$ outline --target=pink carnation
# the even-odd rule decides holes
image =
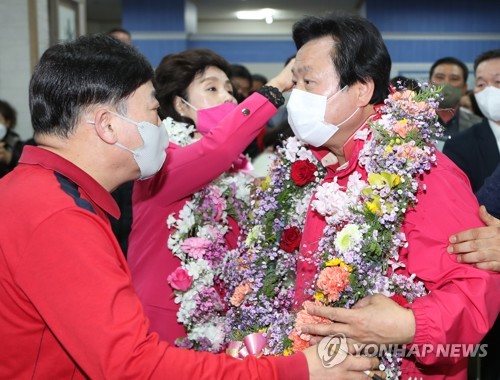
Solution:
[[[197,259],[203,257],[207,249],[210,247],[211,243],[209,240],[201,238],[196,237],[192,237],[187,239],[183,242],[181,246],[182,250],[186,253],[191,257]]]
[[[252,288],[251,284],[247,281],[245,281],[237,286],[233,294],[230,299],[230,303],[236,307],[239,307],[242,303],[248,294],[251,292]]]
[[[293,348],[294,352],[299,352],[311,346],[310,341],[312,335],[304,333],[299,333],[304,325],[309,324],[333,324],[333,322],[326,318],[308,314],[306,310],[308,306],[315,305],[319,306],[322,304],[319,302],[305,301],[303,305],[305,308],[298,312],[295,323],[295,328],[289,336],[293,343]]]
[[[167,277],[167,281],[173,289],[183,291],[187,291],[190,287],[192,283],[192,276],[189,276],[188,272],[181,267],[179,267]]]
[[[327,267],[320,272],[317,282],[317,285],[322,291],[325,295],[328,295],[328,300],[331,302],[338,300],[342,291],[349,285],[349,274],[347,270],[340,267],[335,266],[333,267]]]
[[[222,192],[221,191],[218,187],[213,186],[209,189],[211,190],[209,197],[209,202],[216,207],[216,215],[215,215],[213,220],[218,221],[222,218],[224,210],[225,210],[227,206],[226,204],[226,200],[223,196]]]

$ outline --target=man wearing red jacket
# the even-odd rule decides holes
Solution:
[[[2,212],[0,227],[0,332],[3,341],[0,356],[0,379],[46,378],[139,379],[153,378],[190,379],[249,378],[254,379],[367,378],[362,372],[377,365],[376,359],[350,357],[340,365],[330,369],[323,367],[314,347],[302,354],[281,358],[248,358],[241,361],[228,356],[194,352],[169,346],[166,342],[160,342],[156,333],[148,334],[148,322],[132,285],[130,274],[118,243],[111,230],[108,215],[119,217],[119,210],[109,192],[126,181],[149,178],[159,170],[165,160],[168,137],[164,128],[159,127],[158,104],[152,83],[153,71],[146,59],[133,48],[107,36],[85,36],[71,42],[54,46],[45,52],[36,68],[30,84],[30,106],[35,139],[39,146],[26,148],[16,169],[0,181],[0,208]]]

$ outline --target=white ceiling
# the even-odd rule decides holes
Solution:
[[[309,14],[317,14],[329,10],[341,10],[354,13],[359,13],[366,0],[189,0],[197,7],[198,22],[204,22],[225,21],[236,20],[235,12],[243,10],[254,10],[264,8],[270,8],[278,10],[273,17],[277,21],[291,21],[299,19],[304,15]],[[92,22],[115,23],[120,23],[122,9],[121,0],[87,0],[87,14],[88,20]],[[168,6],[168,1],[165,1],[165,6]]]
[[[274,17],[275,21],[296,20],[307,14],[318,14],[330,10],[341,10],[354,13],[358,13],[360,8],[363,4],[365,0],[190,0],[197,8],[199,21],[205,21],[228,20],[236,18],[235,12],[245,10],[255,10],[265,8],[271,8],[276,10]]]

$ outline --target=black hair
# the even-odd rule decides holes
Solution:
[[[420,92],[421,88],[417,80],[403,76],[397,76],[392,78],[391,77],[390,83],[395,90],[400,90],[403,88],[409,90],[415,91],[416,93]]]
[[[249,81],[250,85],[252,85],[252,76],[250,72],[245,66],[238,64],[231,64],[230,79],[234,77],[238,77],[246,79]]]
[[[111,35],[115,33],[122,33],[126,34],[130,37],[131,37],[131,33],[127,30],[123,28],[119,27],[116,27],[111,29],[105,34],[110,35]]]
[[[0,100],[0,113],[4,118],[5,120],[10,122],[10,129],[12,129],[16,126],[17,122],[17,113],[15,109],[7,102],[2,100]]]
[[[436,67],[442,64],[452,64],[460,67],[462,71],[464,82],[465,83],[467,83],[469,72],[468,68],[464,62],[454,57],[443,57],[434,62],[430,69],[429,74],[429,79],[433,77],[432,76]]]
[[[102,35],[81,36],[70,42],[53,46],[44,53],[36,66],[30,82],[29,98],[32,124],[35,134],[53,134],[63,137],[67,137],[74,131],[81,113],[88,107],[99,104],[116,106],[124,106],[124,100],[142,85],[154,78],[154,73],[150,64],[144,56],[131,46],[123,43],[110,36]]]
[[[167,55],[162,59],[155,72],[157,88],[157,95],[160,106],[159,114],[162,119],[169,116],[175,120],[182,121],[191,124],[195,123],[189,118],[181,116],[175,108],[175,97],[178,96],[188,101],[187,93],[187,89],[197,75],[203,74],[208,67],[216,67],[223,71],[229,78],[230,72],[230,65],[225,59],[209,49],[190,49],[179,53]]]
[[[309,41],[327,36],[331,36],[335,44],[331,51],[331,55],[334,67],[340,78],[340,88],[358,82],[365,83],[371,78],[374,83],[374,91],[369,104],[382,103],[389,93],[389,82],[391,66],[391,59],[383,40],[380,32],[373,24],[366,19],[359,16],[336,13],[329,13],[324,16],[308,16],[293,25],[293,37],[297,50]]]
[[[265,84],[269,81],[268,80],[264,75],[260,74],[253,74],[252,77],[252,82],[255,81],[260,82],[264,84]]]
[[[492,49],[494,50],[490,50],[483,53],[478,56],[477,57],[474,62],[474,72],[476,72],[478,65],[484,61],[497,58],[500,58],[500,49]]]

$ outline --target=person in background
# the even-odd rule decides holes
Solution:
[[[0,178],[12,171],[17,164],[24,145],[19,135],[13,131],[17,122],[17,111],[7,102],[0,99]]]
[[[500,49],[485,52],[479,55],[474,62],[475,84],[474,92],[478,105],[485,117],[481,122],[461,133],[445,143],[443,152],[463,170],[469,179],[474,193],[479,190],[487,177],[491,175],[500,162]]]
[[[397,90],[403,87],[406,89],[414,91],[418,93],[420,90],[420,86],[417,80],[403,76],[397,76],[392,78],[391,77],[390,84],[393,89]]]
[[[107,36],[86,36],[49,48],[42,56],[34,71],[30,84],[30,109],[37,147],[27,146],[18,165],[10,175],[0,180],[0,206],[2,213],[0,224],[0,334],[3,340],[0,355],[0,379],[42,378],[106,379],[117,378],[144,379],[315,379],[356,377],[363,378],[362,372],[379,365],[373,358],[349,358],[339,366],[328,370],[322,366],[315,347],[301,354],[279,358],[256,358],[252,356],[238,360],[226,355],[214,355],[175,348],[160,340],[155,332],[148,333],[148,321],[133,287],[127,265],[109,225],[108,214],[117,215],[119,211],[109,192],[125,181],[152,177],[163,166],[168,138],[164,127],[159,127],[152,68],[144,56],[131,47]]]
[[[252,77],[252,86],[251,93],[255,92],[263,86],[268,82],[268,80],[264,75],[258,74],[253,74]]]
[[[244,65],[238,64],[230,64],[230,73],[229,78],[235,89],[234,96],[239,104],[246,99],[252,92],[253,81],[251,73]],[[258,136],[248,144],[243,153],[253,159],[260,153],[262,152],[261,142],[266,130],[263,128]]]
[[[119,187],[111,193],[120,208],[120,219],[111,218],[111,223],[113,232],[115,235],[125,256],[127,256],[128,246],[128,240],[131,229],[132,221],[132,206],[131,201],[133,185],[133,181],[129,181],[119,186]],[[131,35],[129,31],[121,27],[117,27],[109,30],[106,34],[116,39],[129,45],[132,45]]]
[[[435,61],[431,67],[429,74],[429,80],[432,84],[444,86],[442,92],[443,99],[440,102],[440,106],[438,110],[438,114],[441,123],[445,128],[445,139],[449,138],[477,123],[481,120],[475,115],[465,112],[460,109],[460,98],[467,93],[467,82],[469,71],[464,62],[454,57],[444,57]]]
[[[236,91],[235,96],[236,100],[240,103],[249,96],[252,91],[253,82],[251,72],[243,65],[239,64],[231,64],[230,70],[230,74],[229,78],[234,87]]]
[[[482,119],[484,116],[478,106],[477,101],[475,98],[474,91],[472,90],[468,90],[466,94],[461,97],[460,102],[460,110],[465,112],[469,112],[477,116]],[[478,122],[480,121],[479,119]]]
[[[119,27],[109,30],[106,34],[119,40],[129,45],[133,44],[132,43],[131,35],[129,31],[123,28]]]

